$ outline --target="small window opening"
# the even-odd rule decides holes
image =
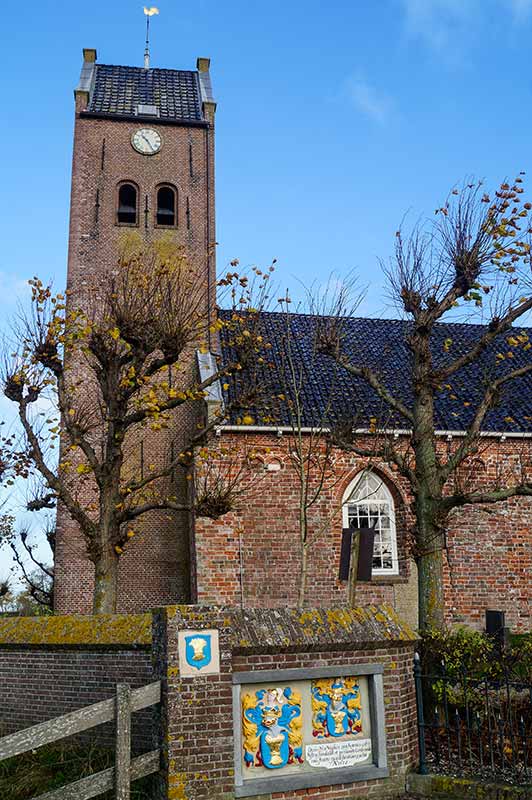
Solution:
[[[176,191],[171,187],[165,186],[158,189],[157,196],[157,210],[156,217],[157,225],[160,226],[174,227],[176,224]]]
[[[117,220],[119,224],[124,224],[137,225],[137,190],[135,186],[131,184],[122,184],[119,189],[118,203]]]

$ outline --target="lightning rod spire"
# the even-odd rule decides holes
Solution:
[[[146,17],[146,38],[144,56],[144,69],[148,70],[150,67],[150,51],[149,40],[150,18],[154,15],[159,14],[158,8],[154,7],[144,7],[144,13]]]

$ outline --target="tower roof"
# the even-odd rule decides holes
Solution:
[[[96,63],[97,54],[95,49],[85,48],[83,52],[84,59],[79,84],[74,94],[81,99],[80,114],[109,117],[117,119],[148,118],[162,122],[196,125],[209,124],[217,104],[213,97],[209,72],[210,58],[197,58],[197,70],[179,70],[100,64]]]
[[[204,120],[203,116],[198,73],[193,71],[162,69],[149,69],[115,65],[95,64],[94,80],[87,113],[118,115],[131,117],[142,116],[138,106],[153,106],[157,112],[154,116],[168,120],[199,122]]]

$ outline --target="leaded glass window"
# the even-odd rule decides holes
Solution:
[[[344,526],[359,528],[375,528],[375,534],[372,571],[374,575],[399,574],[398,564],[394,504],[392,495],[383,480],[374,472],[370,470],[364,470],[348,488],[344,500],[343,510]]]

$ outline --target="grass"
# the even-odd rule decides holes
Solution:
[[[0,799],[5,800],[26,800],[106,769],[114,765],[114,752],[110,749],[98,747],[94,745],[64,745],[45,746],[33,751],[0,762]],[[149,800],[153,795],[149,792],[154,780],[149,777],[133,782],[131,790],[131,800]],[[98,796],[104,800],[114,800],[114,791]]]

